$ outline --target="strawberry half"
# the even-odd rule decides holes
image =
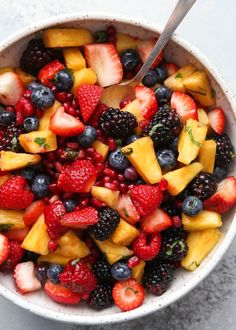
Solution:
[[[9,241],[7,237],[1,234],[0,235],[0,265],[6,260],[10,252],[10,248]]]
[[[28,225],[29,226],[36,222],[39,217],[43,212],[45,206],[45,202],[42,200],[38,200],[34,202],[25,210],[25,212],[23,218],[23,220],[26,226]]]
[[[66,210],[61,200],[56,200],[44,208],[45,223],[47,226],[47,231],[49,235],[52,240],[56,240],[66,232],[66,228],[62,227],[60,223],[61,218],[65,215],[66,211]]]
[[[45,285],[44,288],[45,293],[53,300],[57,302],[58,303],[65,304],[74,305],[79,303],[81,299],[81,294],[77,293],[76,293],[65,287],[59,284],[54,284],[52,283],[48,280]]]
[[[84,53],[86,61],[89,67],[93,68],[97,75],[98,82],[100,86],[104,87],[112,85],[117,84],[122,80],[123,76],[123,71],[122,64],[116,49],[114,45],[110,43],[111,44],[89,44],[84,46]]]
[[[6,106],[10,105],[12,106],[16,104],[19,100],[23,94],[24,90],[22,81],[21,80],[18,75],[12,72],[6,72],[0,75],[0,103],[1,103]]]
[[[64,107],[59,107],[55,113],[52,116],[50,120],[49,129],[55,134],[63,137],[67,137],[74,136],[80,134],[84,131],[84,124],[78,119],[68,114],[64,111]]]
[[[146,62],[146,61],[150,54],[153,49],[154,46],[157,41],[157,38],[149,38],[151,39],[143,40],[139,40],[137,46],[137,50],[143,63]],[[164,54],[162,50],[157,56],[151,67],[152,68],[154,68],[159,65],[162,61],[164,57]]]
[[[139,101],[142,114],[145,119],[151,119],[153,116],[158,110],[158,104],[156,99],[155,94],[152,89],[148,88],[144,86],[139,86],[135,87],[135,95],[136,97]]]
[[[178,114],[179,115],[182,122],[186,122],[189,119],[199,120],[198,119],[197,107],[193,99],[188,95],[184,93],[180,92],[173,92],[170,103],[171,103],[171,108],[175,110]]]
[[[72,228],[83,229],[87,228],[87,226],[96,224],[98,221],[98,212],[95,208],[91,207],[88,207],[81,210],[68,213],[62,218],[60,222],[62,226],[70,227]]]
[[[99,86],[95,85],[94,85],[85,84],[78,87],[77,94],[81,114],[85,123],[86,123],[94,111],[101,98],[103,92],[103,88]]]
[[[167,70],[168,76],[168,77],[176,73],[179,69],[179,68],[176,64],[172,63],[166,63],[165,66]]]
[[[121,194],[119,198],[118,203],[116,207],[117,212],[118,212],[123,219],[128,221],[130,224],[134,224],[140,220],[140,217],[136,209],[129,196],[125,194]]]
[[[21,246],[21,242],[20,242],[16,240],[9,240],[9,244],[10,250],[9,254],[6,260],[1,264],[0,269],[2,271],[13,271],[16,266],[20,261],[22,258],[24,254],[24,250]]]
[[[14,275],[13,275],[15,282],[17,288],[19,292],[23,294],[26,293],[36,291],[40,289],[41,289],[41,285],[40,281],[36,278],[34,270],[34,263],[31,261],[27,261],[29,262],[25,262],[19,263],[17,264],[14,270]]]
[[[54,60],[43,67],[40,71],[38,75],[38,80],[48,87],[51,87],[53,84],[53,80],[56,73],[60,71],[65,67],[60,61],[56,60]]]
[[[215,108],[209,112],[208,113],[208,117],[210,124],[212,128],[217,134],[222,135],[224,131],[226,119],[225,116],[223,109],[219,107]]]
[[[141,219],[141,228],[147,233],[156,233],[166,229],[172,225],[172,221],[171,219],[166,212],[159,208],[158,208],[151,214]]]

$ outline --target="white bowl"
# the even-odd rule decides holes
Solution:
[[[23,296],[16,291],[11,275],[0,273],[0,294],[14,303],[38,315],[63,322],[78,324],[99,324],[119,322],[138,318],[147,314],[161,309],[176,301],[191,290],[198,284],[210,273],[220,260],[232,241],[236,233],[236,220],[233,209],[222,217],[224,224],[222,228],[223,236],[215,248],[204,261],[197,270],[193,272],[189,272],[182,270],[177,273],[171,286],[166,293],[159,297],[151,295],[147,296],[142,306],[137,309],[127,312],[121,312],[115,307],[110,308],[100,312],[97,312],[90,309],[83,303],[76,307],[64,306],[55,303],[46,296],[43,291],[28,294]],[[142,38],[146,38],[157,35],[160,29],[148,22],[134,19],[130,19],[114,16],[91,14],[76,14],[74,15],[60,16],[53,19],[38,23],[21,31],[0,45],[0,61],[1,67],[8,65],[17,66],[19,61],[20,56],[28,41],[36,33],[41,30],[50,26],[73,27],[87,27],[93,30],[100,29],[109,24],[114,24],[118,31],[130,34]],[[208,71],[212,85],[216,92],[217,98],[217,105],[222,106],[225,111],[227,119],[227,124],[226,131],[230,136],[232,141],[236,141],[235,118],[236,107],[234,98],[218,73],[204,56],[189,42],[183,41],[179,37],[175,36],[168,44],[164,51],[167,59],[180,65],[190,62]],[[231,174],[236,175],[235,169],[231,168]]]

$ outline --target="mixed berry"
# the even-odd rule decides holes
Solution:
[[[236,205],[236,178],[228,175],[234,152],[229,136],[224,132],[226,120],[223,108],[215,106],[215,97],[206,73],[189,64],[179,68],[176,64],[167,62],[162,51],[158,56],[140,84],[134,88],[134,94],[119,100],[119,96],[105,93],[106,87],[133,77],[147,58],[156,42],[155,38],[142,40],[118,32],[111,25],[106,29],[93,33],[86,29],[48,29],[42,32],[42,39],[32,39],[20,58],[20,68],[0,68],[0,272],[12,272],[17,289],[22,295],[41,289],[56,303],[76,305],[85,299],[91,308],[99,310],[116,305],[124,312],[138,307],[143,303],[146,292],[160,296],[167,290],[180,266],[190,271],[194,271],[217,243],[221,236],[222,215]]]

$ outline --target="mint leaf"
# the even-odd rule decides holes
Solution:
[[[191,127],[187,126],[186,125],[185,130],[188,134],[192,143],[199,147],[201,147],[201,143],[200,143],[194,139],[194,138]]]
[[[177,73],[175,76],[175,78],[183,78],[183,75],[181,73]]]
[[[72,161],[76,159],[77,158],[79,153],[76,151],[69,148],[67,148],[66,151],[66,157],[67,159]]]
[[[159,123],[155,125],[151,128],[151,129],[148,134],[151,136],[154,134],[155,134],[156,130],[159,128],[164,127],[164,125],[160,123]]]
[[[131,148],[127,148],[127,150],[122,152],[125,153],[123,154],[127,156],[133,153],[133,149]]]
[[[123,208],[124,213],[127,218],[129,218],[130,217],[128,211],[127,212],[126,208]]]
[[[46,138],[44,137],[36,137],[34,140],[34,142],[43,147],[44,148],[48,148],[49,146],[46,142]]]
[[[212,97],[215,97],[216,96],[216,92],[212,87],[211,89],[211,93]]]

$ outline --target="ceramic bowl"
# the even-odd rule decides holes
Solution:
[[[236,231],[236,218],[233,210],[224,216],[224,224],[222,228],[223,235],[220,241],[212,252],[211,252],[198,269],[193,272],[189,272],[182,270],[177,273],[171,286],[166,293],[159,297],[151,295],[147,296],[142,306],[137,309],[123,313],[114,307],[98,312],[91,310],[83,303],[76,307],[64,306],[55,303],[46,296],[43,291],[36,292],[31,294],[21,295],[16,291],[11,275],[0,274],[0,294],[14,303],[38,315],[63,322],[78,324],[101,324],[125,321],[138,318],[161,309],[174,302],[178,299],[182,297],[202,281],[213,269],[218,263],[229,246],[235,235]],[[53,18],[22,30],[0,45],[0,63],[1,67],[11,65],[15,67],[18,66],[20,56],[28,41],[39,31],[49,27],[86,27],[92,30],[104,29],[104,25],[114,24],[118,31],[126,33],[143,38],[147,38],[153,36],[157,36],[160,30],[157,26],[141,20],[122,18],[122,17],[92,14],[77,14]],[[236,128],[235,113],[236,109],[234,97],[229,92],[227,85],[205,57],[189,42],[184,41],[175,35],[165,48],[165,55],[168,60],[176,63],[180,66],[189,62],[195,64],[198,68],[202,68],[208,72],[212,85],[216,92],[218,105],[224,108],[227,119],[227,125],[226,130],[230,136],[232,141],[236,141]],[[231,174],[236,175],[236,171],[231,168]]]

